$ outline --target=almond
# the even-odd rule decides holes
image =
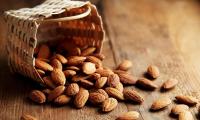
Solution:
[[[62,71],[62,64],[58,59],[55,59],[51,60],[51,66],[54,68],[61,69]]]
[[[105,85],[107,81],[107,77],[103,77],[99,78],[95,83],[95,87],[97,88],[101,88],[105,86],[103,85]]]
[[[106,90],[100,89],[99,89],[94,92],[96,92],[104,95],[106,99],[109,98],[108,94],[104,91]]]
[[[101,76],[101,75],[97,73],[93,73],[93,75],[92,73],[88,79],[90,79],[92,81],[97,81]]]
[[[53,57],[53,59],[55,59],[59,60],[62,64],[66,64],[68,61],[63,55],[59,54],[55,54]]]
[[[88,76],[86,76],[82,74],[76,74],[78,75],[74,75],[72,78],[72,82],[79,82],[81,80],[88,79]]]
[[[117,73],[119,77],[121,82],[122,83],[126,85],[131,85],[135,84],[137,80],[131,75],[128,73],[119,71],[115,71],[116,75]]]
[[[106,98],[103,94],[97,92],[93,92],[89,94],[89,101],[94,104],[98,104],[103,102]]]
[[[86,57],[78,56],[72,56],[68,58],[68,65],[74,66],[82,64],[86,59]]]
[[[132,66],[132,62],[128,60],[123,60],[119,65],[117,68],[117,70],[121,70],[125,71],[129,70]]]
[[[63,71],[63,72],[66,78],[72,77],[72,76],[76,75],[76,71],[72,70],[67,70]]]
[[[166,107],[170,104],[171,104],[172,101],[170,101],[172,100],[166,97],[162,97],[164,98],[160,98],[153,102],[152,107],[151,105],[151,110],[155,110],[154,111],[162,109]]]
[[[109,96],[113,97],[120,100],[124,100],[124,98],[123,93],[114,88],[110,87],[107,87],[105,90]]]
[[[53,88],[53,90],[56,86],[53,82],[51,78],[52,77],[47,76],[42,78],[44,79],[43,80],[45,84],[48,88]]]
[[[80,84],[86,88],[90,88],[94,86],[94,83],[88,80],[82,79],[78,82],[80,82]]]
[[[185,112],[181,112],[179,115],[179,116],[178,120],[194,120],[194,119],[190,111],[183,111]]]
[[[98,73],[103,77],[107,77],[112,74],[114,74],[111,70],[105,69],[98,69],[97,68],[96,73]]]
[[[109,112],[116,108],[118,104],[118,101],[114,98],[107,98],[102,104],[102,111],[105,112]]]
[[[73,48],[70,52],[70,55],[77,56],[81,55],[81,49],[77,47]]]
[[[149,74],[151,78],[152,77],[154,79],[158,78],[160,73],[158,67],[153,65],[150,65],[147,69],[148,76]]]
[[[75,66],[68,66],[67,68],[66,66],[66,70],[80,71],[79,70],[81,69]]]
[[[37,69],[37,71],[40,76],[44,76],[45,75],[45,71],[41,70],[42,69]]]
[[[66,88],[66,94],[70,96],[72,96],[76,95],[79,91],[79,85],[76,83],[73,83],[69,84]]]
[[[51,54],[50,51],[49,47],[46,45],[44,44],[40,46],[38,53],[37,58],[45,58],[45,59],[49,58],[50,54]]]
[[[64,92],[65,88],[65,86],[59,86],[57,87],[49,93],[48,97],[48,101],[52,101],[53,100],[59,96]]]
[[[99,53],[91,55],[94,56],[102,61],[103,59],[104,61],[105,57],[103,54],[97,54]]]
[[[35,59],[35,64],[36,68],[38,68],[45,71],[53,71],[53,67],[47,63],[41,60],[37,59]]]
[[[79,94],[76,94],[74,101],[74,103],[77,108],[81,108],[84,107],[84,106],[86,103],[89,97],[89,93],[88,90],[81,88],[78,93]]]
[[[129,89],[125,89],[123,92],[124,96],[126,100],[130,100],[134,102],[139,103],[141,104],[144,100],[142,96],[137,92],[135,90]]]
[[[170,79],[166,81],[165,81],[162,86],[163,91],[164,90],[168,90],[173,88],[178,84],[178,80],[176,79]]]
[[[83,63],[83,64],[82,68],[84,73],[87,74],[93,74],[96,70],[95,64],[90,62],[87,62]]]
[[[194,98],[196,97],[190,96],[179,95],[175,97],[178,102],[188,105],[192,106],[197,104],[198,103],[198,99]]]
[[[60,105],[64,105],[70,102],[71,98],[65,95],[60,95],[62,96],[58,96],[54,101],[55,104]]]
[[[32,116],[27,114],[23,114],[20,119],[21,120],[38,120],[38,119]]]
[[[151,81],[145,78],[142,78],[138,80],[136,84],[143,89],[151,90],[155,90],[157,87],[158,86]]]
[[[44,93],[47,97],[48,95],[51,91],[51,90],[47,88],[47,89],[42,90],[43,94]]]
[[[81,55],[83,56],[87,56],[90,55],[95,52],[96,48],[97,47],[89,47],[83,50],[82,51]]]
[[[46,101],[46,97],[43,92],[42,92],[38,90],[35,90],[31,91],[31,92],[29,96],[30,99],[35,102],[40,104],[45,102]]]
[[[51,78],[54,83],[58,85],[65,85],[66,81],[66,79],[64,73],[63,74],[62,70],[55,68],[57,69],[54,69],[51,73]]]
[[[86,61],[94,63],[96,66],[96,68],[98,68],[102,67],[102,61],[96,57],[92,56],[87,56],[87,57]]]
[[[111,87],[116,87],[120,82],[119,76],[116,74],[112,74],[108,76],[107,85]]]
[[[171,112],[172,113],[175,115],[178,115],[182,112],[190,110],[189,109],[189,107],[188,106],[183,104],[178,104],[180,105],[176,105],[172,107]]]
[[[131,111],[127,112],[119,116],[116,120],[135,120],[139,119],[139,113],[136,111]]]
[[[118,91],[123,92],[124,88],[122,83],[120,81],[115,87]]]

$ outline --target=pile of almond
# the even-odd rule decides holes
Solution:
[[[143,97],[136,91],[130,88],[123,88],[126,86],[132,86],[134,85],[142,89],[148,90],[152,91],[160,87],[163,90],[169,90],[173,88],[178,84],[178,80],[174,79],[170,79],[163,83],[163,85],[159,87],[150,79],[145,78],[135,79],[131,74],[127,72],[132,66],[132,62],[128,60],[122,61],[113,71],[109,68],[103,66],[102,61],[105,57],[103,54],[96,54],[96,47],[85,47],[81,48],[75,47],[68,51],[63,48],[62,49],[62,45],[55,48],[51,48],[51,45],[45,44],[41,44],[35,51],[35,67],[38,72],[44,81],[45,87],[43,90],[34,90],[30,93],[29,98],[33,101],[40,104],[50,102],[60,106],[68,104],[70,102],[72,102],[76,108],[81,108],[85,106],[87,102],[92,104],[97,107],[100,107],[103,112],[109,112],[116,108],[118,104],[118,101],[122,101],[131,102],[135,103],[142,104],[144,101]],[[175,115],[179,115],[179,120],[192,120],[193,118],[191,114],[187,105],[193,105],[197,104],[198,100],[191,96],[186,96],[180,95],[175,97],[178,102],[182,103],[181,105],[177,105],[173,107],[171,111]],[[165,98],[160,98],[153,102],[150,109],[155,111],[165,108],[172,103],[171,99],[167,97],[163,97]],[[120,120],[134,120],[139,119],[139,113],[136,111],[130,111],[120,115],[115,119]],[[160,74],[157,66],[151,65],[147,68],[147,72],[150,78],[154,79],[158,78]]]

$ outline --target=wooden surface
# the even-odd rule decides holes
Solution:
[[[2,21],[2,13],[0,19],[0,49],[1,53],[0,72],[0,120],[18,120],[23,113],[28,113],[36,117],[41,120],[109,120],[114,119],[121,113],[130,110],[137,110],[141,115],[140,120],[172,120],[175,118],[169,117],[170,108],[157,112],[149,112],[149,108],[152,102],[153,101],[161,96],[168,96],[173,99],[175,95],[183,94],[186,95],[193,95],[200,99],[200,63],[199,65],[200,57],[200,2],[193,0],[103,0],[98,5],[104,20],[104,23],[107,35],[104,44],[103,52],[107,56],[105,63],[108,67],[113,67],[124,59],[129,59],[133,61],[133,67],[130,72],[138,77],[142,77],[146,69],[149,64],[155,64],[160,68],[161,76],[154,82],[159,85],[168,78],[175,78],[179,80],[179,83],[177,87],[169,92],[161,93],[158,89],[154,92],[147,92],[137,89],[145,98],[144,104],[140,105],[126,104],[121,102],[115,110],[107,114],[99,113],[99,110],[91,106],[84,107],[83,109],[77,110],[70,106],[60,107],[56,107],[49,105],[36,105],[28,101],[26,97],[30,90],[37,88],[37,85],[30,80],[19,75],[14,75],[9,72],[5,57],[6,53],[4,48],[5,42],[4,35],[4,24]],[[7,0],[0,2],[0,13],[5,10],[23,7],[30,7],[42,2],[39,0]],[[193,107],[191,110],[196,120],[197,108]]]

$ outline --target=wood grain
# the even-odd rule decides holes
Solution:
[[[169,108],[159,112],[150,112],[149,108],[154,100],[162,96],[168,96],[173,99],[175,95],[183,94],[196,96],[200,100],[200,71],[200,56],[200,13],[200,2],[195,0],[102,0],[98,5],[98,6],[103,17],[107,35],[104,44],[103,53],[107,56],[104,63],[108,66],[113,68],[124,59],[130,59],[133,63],[133,68],[129,71],[137,77],[143,77],[145,71],[149,64],[156,64],[160,69],[161,75],[157,80],[153,81],[160,86],[163,82],[169,78],[175,78],[179,80],[179,83],[177,87],[169,92],[161,93],[159,89],[153,92],[144,91],[134,87],[132,87],[144,96],[145,100],[144,104],[140,105],[136,105],[120,102],[120,105],[113,112],[106,114],[101,114],[97,108],[90,106],[85,107],[79,111],[71,106],[59,107],[48,105],[43,105],[41,106],[34,104],[27,99],[27,96],[30,90],[38,88],[37,84],[33,82],[29,79],[19,75],[11,74],[8,69],[5,57],[6,54],[4,46],[6,42],[4,38],[5,37],[5,33],[4,29],[5,25],[2,21],[2,14],[0,14],[0,52],[0,105],[0,119],[5,120],[18,120],[23,113],[27,113],[37,117],[40,120],[92,120],[106,120],[115,119],[120,114],[129,110],[137,110],[141,115],[139,120],[169,120],[174,119],[169,116],[170,109],[172,105]],[[23,7],[31,7],[41,2],[41,0],[9,0],[0,2],[0,12],[10,9],[15,9]],[[194,117],[198,110],[194,107],[191,110]]]

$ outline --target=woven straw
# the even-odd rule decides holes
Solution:
[[[33,8],[24,8],[17,10],[11,10],[5,12],[5,20],[7,24],[7,40],[8,62],[12,72],[17,72],[23,75],[31,78],[42,84],[44,83],[42,79],[37,72],[34,66],[35,66],[34,49],[36,48],[37,44],[48,41],[53,40],[59,39],[63,37],[63,34],[69,38],[73,38],[73,43],[78,46],[82,46],[86,45],[91,46],[97,46],[97,52],[101,52],[102,43],[104,36],[104,32],[102,24],[102,20],[97,11],[95,6],[89,2],[85,2],[65,0],[48,0],[43,3]],[[56,33],[55,30],[60,29],[64,30],[62,34]],[[49,33],[50,29],[54,32]]]

